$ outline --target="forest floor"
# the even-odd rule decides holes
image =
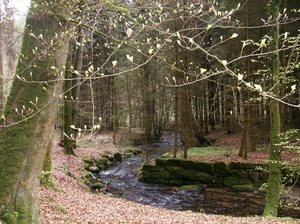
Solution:
[[[209,224],[228,223],[250,224],[255,223],[260,224],[269,223],[288,224],[299,223],[299,221],[288,219],[268,219],[257,217],[236,217],[217,215],[211,215],[200,213],[194,213],[186,211],[176,211],[140,204],[117,198],[109,197],[101,193],[97,194],[91,193],[86,186],[81,180],[83,165],[82,157],[89,156],[97,158],[106,152],[113,153],[121,149],[112,144],[112,137],[106,134],[91,136],[87,140],[94,143],[84,147],[78,147],[74,150],[77,156],[65,156],[62,149],[56,140],[53,145],[53,154],[52,173],[56,184],[60,190],[52,188],[41,187],[40,192],[41,212],[42,222],[46,224],[72,224],[91,224],[114,223],[148,224],[165,223],[196,223],[205,223]],[[217,138],[215,145],[226,145],[234,147],[239,147],[241,137],[238,133],[230,135],[225,135],[220,131],[215,131],[210,134],[209,138]],[[264,161],[267,157],[267,152],[263,150],[248,156],[252,156],[258,161]],[[219,158],[210,158],[211,160],[220,159],[228,161],[238,159],[234,156]]]

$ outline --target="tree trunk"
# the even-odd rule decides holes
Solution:
[[[175,118],[174,119],[175,132],[174,143],[173,154],[173,158],[175,158],[177,157],[178,147],[178,143],[179,127],[179,108],[178,104],[179,100],[178,90],[180,89],[176,88],[174,90],[175,97],[174,108],[174,114]]]
[[[74,124],[77,128],[79,124],[78,120],[79,114],[79,105],[78,101],[80,92],[80,86],[81,81],[80,76],[78,73],[73,72],[72,78],[73,76],[72,85],[72,95],[73,99],[72,108],[72,116],[73,126]],[[84,43],[83,32],[82,28],[79,28],[78,32],[79,34],[78,41],[80,45],[78,47],[76,54],[74,69],[78,71],[81,71],[83,66],[83,45]]]
[[[282,188],[281,175],[280,148],[278,144],[280,141],[280,107],[279,102],[273,99],[270,99],[270,118],[271,122],[270,141],[269,168],[268,188],[267,189],[266,202],[263,215],[265,217],[276,217],[278,213],[278,209],[280,196]],[[279,25],[277,19],[279,15],[280,3],[282,2],[279,0],[270,0],[268,6],[269,15],[272,20],[269,33],[272,39],[270,43],[270,50],[274,52],[272,55],[272,59],[270,67],[271,83],[273,90],[273,96],[279,99],[280,95],[280,88],[282,88],[278,84],[280,80],[279,65],[278,41],[279,35]]]
[[[72,78],[73,72],[71,71],[72,63],[72,56],[71,47],[70,47],[68,56],[67,69],[66,73],[65,75],[66,79],[64,83],[64,112],[63,121],[64,141],[64,153],[70,155],[75,155],[73,148],[74,149],[76,145],[76,139],[75,141],[76,136],[75,131],[71,126],[74,124],[73,121],[72,110],[73,112],[72,103]]]
[[[40,223],[39,210],[38,195],[41,173],[43,168],[45,157],[53,138],[54,122],[56,118],[56,112],[58,108],[58,102],[62,86],[62,80],[55,80],[64,74],[64,67],[66,63],[69,41],[69,35],[63,37],[62,33],[66,30],[65,22],[68,18],[67,12],[72,12],[73,4],[77,1],[63,1],[55,2],[42,0],[44,1],[35,1],[32,5],[26,21],[27,30],[24,35],[22,48],[16,74],[11,91],[4,110],[5,119],[2,125],[0,135],[0,216],[5,215],[2,219],[7,223]],[[46,8],[42,7],[45,5],[49,6]]]
[[[4,106],[5,99],[4,98],[4,77],[3,70],[4,72],[3,65],[3,37],[2,32],[3,28],[2,11],[1,2],[0,4],[0,37],[0,113],[2,113]]]

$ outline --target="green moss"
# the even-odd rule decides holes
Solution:
[[[129,152],[125,153],[124,152],[124,157],[127,158],[133,157],[135,155],[132,153],[127,153]]]
[[[199,171],[210,174],[214,174],[214,165],[212,163],[208,163],[199,161],[195,161],[196,166],[198,171]]]
[[[184,171],[183,169],[184,175],[184,179],[187,180],[196,180],[197,178],[197,171],[192,169],[185,169]]]
[[[251,180],[250,180],[246,178],[230,177],[226,177],[224,178],[223,179],[223,183],[226,187],[227,186],[231,187],[237,185],[252,185],[252,184]]]
[[[99,189],[105,187],[105,184],[101,182],[97,182],[92,185],[92,189]]]
[[[169,180],[167,179],[161,178],[157,178],[156,180],[155,178],[155,183],[160,184],[169,184]]]
[[[166,159],[161,158],[157,158],[156,161],[156,165],[158,166],[162,166],[162,167],[166,166]]]
[[[56,203],[52,203],[52,207],[59,211],[63,213],[67,213],[67,209],[63,206],[60,205]]]
[[[170,179],[169,184],[177,186],[179,186],[183,185],[183,180],[179,179]]]
[[[1,217],[1,219],[3,222],[5,224],[5,223],[10,224],[17,224],[18,222],[19,216],[18,212],[10,212],[7,210]]]
[[[184,185],[179,187],[179,191],[185,191],[183,190],[192,191],[199,190],[199,186],[197,185]]]
[[[170,174],[170,178],[173,179],[179,179],[183,180],[185,178],[185,174],[184,169],[183,169],[180,167],[168,167],[168,170],[167,170]]]
[[[166,165],[169,166],[176,167],[180,167],[181,161],[181,159],[169,159],[166,161]]]
[[[161,172],[160,173],[160,178],[166,179],[170,179],[170,173],[165,171]]]
[[[229,176],[230,174],[230,168],[226,163],[222,162],[216,162],[214,165],[214,172],[217,174],[219,174],[223,176]]]
[[[144,164],[142,169],[147,171],[154,172],[164,171],[164,167],[156,166],[148,164]]]
[[[248,172],[246,172],[243,170],[231,170],[231,175],[234,177],[236,177],[249,178]]]
[[[120,152],[116,152],[114,155],[114,160],[118,162],[122,162],[122,156]]]
[[[194,161],[188,160],[182,160],[181,159],[180,164],[183,169],[195,169],[196,171],[196,163]]]
[[[213,176],[209,174],[201,172],[197,172],[197,181],[199,181],[203,183],[212,183],[213,181]]]

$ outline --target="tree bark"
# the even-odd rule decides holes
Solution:
[[[63,121],[64,141],[64,153],[70,155],[75,155],[74,150],[76,146],[76,137],[75,130],[71,127],[74,123],[73,124],[73,119],[72,112],[73,114],[72,99],[72,79],[73,75],[71,70],[72,64],[72,55],[71,48],[70,46],[69,51],[67,65],[67,70],[65,74],[66,79],[64,83],[64,112]]]
[[[281,173],[280,151],[280,147],[278,144],[280,141],[280,105],[278,101],[270,98],[270,118],[271,122],[270,143],[269,166],[269,173],[267,193],[266,198],[266,202],[263,215],[265,217],[276,217],[278,213],[278,209],[280,196],[282,190]],[[270,43],[270,50],[274,52],[272,55],[270,68],[271,78],[271,83],[273,90],[273,96],[279,99],[280,95],[280,85],[278,85],[280,79],[279,66],[279,55],[278,51],[279,33],[279,24],[277,20],[279,13],[280,6],[281,0],[270,0],[268,6],[269,17],[271,17],[270,29],[269,34],[273,40]]]
[[[60,1],[54,2],[49,0],[35,1],[32,5],[26,21],[26,25],[27,29],[24,34],[20,58],[17,67],[17,75],[14,79],[13,85],[4,110],[5,119],[1,126],[0,139],[0,216],[7,223],[40,223],[38,192],[40,184],[40,179],[47,150],[51,144],[59,98],[62,87],[62,81],[57,78],[64,74],[64,67],[66,63],[69,41],[69,35],[62,33],[68,29],[65,22],[71,14],[65,12],[71,12],[76,1]]]
[[[2,10],[1,3],[0,6],[0,22],[1,20],[0,27],[0,114],[3,111],[5,99],[4,98],[4,77],[3,70],[4,72],[3,65],[3,37],[2,33],[3,29]]]

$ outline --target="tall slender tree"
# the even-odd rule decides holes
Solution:
[[[263,216],[268,217],[277,216],[280,196],[282,190],[281,171],[280,148],[280,105],[279,101],[274,99],[270,99],[269,108],[270,106],[270,119],[271,123],[270,140],[269,165],[269,173],[267,193],[265,206]],[[271,80],[272,93],[274,97],[279,98],[280,96],[280,78],[281,80],[279,69],[280,65],[278,48],[279,42],[279,30],[280,8],[281,0],[270,0],[268,3],[267,10],[269,17],[269,34],[272,41],[270,41],[270,51],[273,53],[269,56],[271,57],[270,68],[269,68]]]

